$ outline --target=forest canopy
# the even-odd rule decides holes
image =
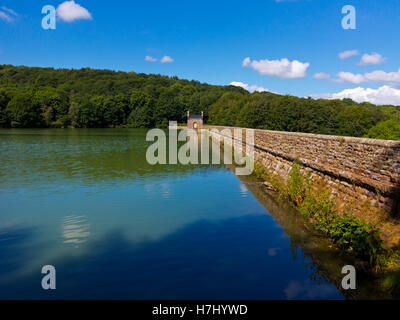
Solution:
[[[168,121],[175,120],[179,123],[186,123],[186,111],[197,114],[204,110],[206,122],[210,124],[288,131],[400,140],[400,106],[378,106],[368,103],[356,103],[350,99],[334,100],[303,98],[266,92],[260,93],[250,93],[241,88],[233,86],[218,86],[166,76],[85,68],[80,70],[66,69],[19,67],[0,65],[0,127],[7,128],[53,127],[58,128],[85,128],[130,127],[134,128],[151,127],[167,127]]]

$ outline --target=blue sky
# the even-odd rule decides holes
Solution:
[[[56,30],[44,30],[41,25],[43,5],[52,5],[57,9],[64,1],[8,0],[0,2],[0,64],[6,64],[63,68],[77,68],[86,67],[171,75],[213,84],[227,85],[232,82],[248,84],[251,90],[264,88],[274,92],[299,96],[350,97],[362,101],[400,104],[400,46],[399,42],[400,24],[400,4],[398,0],[309,0],[215,1],[138,1],[116,0],[112,1],[76,0],[58,12]],[[356,10],[356,30],[346,30],[342,29],[342,8],[346,5],[352,5]],[[344,59],[339,58],[339,53],[352,50],[356,55]],[[164,57],[165,63],[159,62]]]

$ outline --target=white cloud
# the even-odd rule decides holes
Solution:
[[[345,83],[359,84],[365,82],[384,82],[388,83],[392,86],[397,83],[400,83],[400,70],[393,72],[387,72],[380,70],[376,70],[372,72],[361,74],[355,74],[350,72],[346,72],[342,71],[337,74],[337,78],[334,79],[330,77],[330,75],[322,72],[314,74],[313,78],[321,80],[330,80],[334,82]]]
[[[400,69],[395,72],[391,72],[387,73],[387,72],[381,70],[377,70],[369,73],[359,74],[355,74],[348,72],[338,72],[338,79],[335,79],[335,81],[340,82],[347,82],[357,84],[364,82],[400,82]]]
[[[340,99],[349,98],[357,102],[368,102],[379,105],[391,104],[392,105],[400,105],[400,90],[384,85],[377,89],[365,88],[360,87],[352,89],[346,89],[340,92],[336,93],[315,94],[310,96],[315,99],[321,98],[326,99]]]
[[[235,82],[231,82],[230,85],[244,88],[246,90],[252,93],[256,91],[259,92],[271,92],[271,91],[267,89],[257,85],[249,85],[245,83],[241,82],[239,82],[233,81]]]
[[[76,1],[72,0],[70,1],[66,1],[59,5],[57,9],[57,16],[62,20],[66,22],[72,22],[78,20],[92,20],[92,16],[90,12],[85,8],[74,2]]]
[[[343,72],[343,71],[338,73],[338,79],[337,79],[334,81],[341,82],[347,82],[351,83],[358,84],[362,82],[365,82],[365,79],[363,75],[359,74],[354,74],[350,72]]]
[[[170,63],[174,62],[174,59],[169,56],[165,56],[161,58],[160,62],[163,63]]]
[[[243,68],[244,67],[248,67],[250,65],[251,61],[249,57],[248,57],[244,59],[242,63]]]
[[[151,62],[155,62],[158,60],[156,58],[152,57],[147,55],[146,57],[145,55],[145,61]]]
[[[288,59],[284,58],[280,60],[261,60],[257,61],[255,60],[251,61],[249,57],[248,57],[243,60],[242,65],[245,67],[251,68],[257,71],[262,75],[276,76],[285,79],[305,78],[307,69],[311,65],[308,63],[303,63],[297,60],[289,61]]]
[[[370,73],[365,73],[364,76],[365,77],[367,81],[384,82],[400,82],[400,69],[396,72],[390,72],[388,73],[381,70],[377,70]]]
[[[338,54],[339,58],[343,60],[344,59],[350,58],[350,57],[354,56],[359,55],[359,51],[357,50],[347,50],[349,51],[344,51]]]
[[[7,22],[13,22],[13,18],[8,15],[8,14],[2,11],[0,11],[0,19]]]
[[[8,22],[10,23],[14,21],[14,17],[17,17],[18,15],[15,11],[4,6],[2,6],[0,12],[0,19],[6,22]]]
[[[4,11],[5,11],[14,16],[18,16],[18,14],[13,10],[4,6],[3,6],[0,8]]]
[[[357,64],[362,65],[375,65],[380,64],[387,60],[387,58],[386,58],[381,55],[377,53],[373,53],[371,54],[363,54],[363,55],[360,62]]]
[[[313,76],[314,79],[323,80],[330,80],[331,78],[329,74],[322,72],[318,73],[315,73]]]
[[[159,60],[161,64],[162,63],[170,63],[174,62],[174,59],[169,56],[164,56]],[[152,62],[157,62],[158,60],[157,58],[147,55],[145,57],[145,61]]]

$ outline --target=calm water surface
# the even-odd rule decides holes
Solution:
[[[319,265],[325,262],[319,256],[308,252],[309,246],[298,244],[307,243],[305,233],[297,229],[287,209],[261,195],[255,181],[240,181],[230,169],[223,166],[151,166],[145,162],[145,151],[149,144],[145,140],[146,131],[130,129],[85,129],[79,130],[0,130],[0,298],[59,299],[69,298],[80,299],[106,298],[113,299],[343,299],[337,288],[321,274]],[[54,265],[57,271],[57,290],[45,292],[41,287],[41,268],[45,265]]]

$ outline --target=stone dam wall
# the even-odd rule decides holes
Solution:
[[[254,155],[255,161],[261,164],[271,173],[275,174],[283,179],[287,179],[294,161],[298,159],[306,170],[311,173],[311,177],[320,177],[337,194],[343,204],[343,211],[349,204],[357,206],[367,202],[376,207],[380,207],[395,214],[400,213],[400,141],[381,140],[302,133],[262,130],[254,129]],[[205,126],[204,128],[217,130],[230,129],[232,133],[235,128],[218,126]],[[234,140],[234,144],[241,144],[244,148],[245,142],[243,138],[241,141]]]

